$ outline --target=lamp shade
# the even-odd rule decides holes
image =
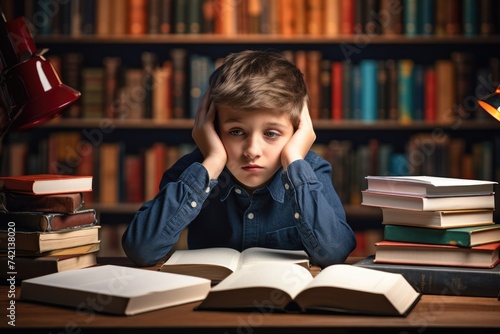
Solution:
[[[80,93],[62,83],[51,63],[42,56],[36,55],[29,59],[10,68],[2,73],[2,78],[0,85],[7,108],[11,113],[11,120],[10,129],[25,129],[46,121],[57,116],[68,106],[80,97]]]
[[[491,115],[497,120],[500,121],[500,84],[494,92],[482,98],[478,101],[478,104]]]
[[[68,106],[77,100],[81,96],[79,92],[63,84],[53,66],[43,55],[45,50],[37,51],[30,31],[24,18],[20,18],[7,22],[0,7],[1,20],[0,25],[0,99],[5,108],[0,108],[0,138],[9,130],[30,128],[57,116]]]

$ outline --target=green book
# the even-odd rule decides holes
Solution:
[[[384,225],[384,240],[404,242],[424,243],[429,244],[452,245],[456,246],[469,247],[500,241],[500,224],[493,224],[495,225],[474,226],[444,229],[436,229],[420,227],[389,225]]]

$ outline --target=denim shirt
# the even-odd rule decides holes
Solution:
[[[344,209],[332,184],[332,168],[328,162],[313,152],[309,152],[304,160],[297,160],[290,164],[286,172],[280,169],[266,185],[254,191],[251,196],[238,184],[226,168],[216,180],[210,180],[207,171],[201,163],[203,159],[201,152],[197,149],[179,159],[163,176],[158,194],[139,209],[122,237],[122,245],[127,256],[139,266],[154,265],[164,257],[178,240],[182,231],[188,226],[188,248],[229,247],[240,251],[250,247],[264,247],[281,249],[304,250],[309,254],[311,262],[322,267],[343,262],[356,245],[354,233],[347,223]]]

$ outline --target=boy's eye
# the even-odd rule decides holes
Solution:
[[[279,137],[280,135],[279,133],[272,131],[266,131],[265,134],[267,137],[274,138]]]
[[[230,130],[229,133],[234,136],[239,136],[243,135],[243,131],[238,129],[232,129],[234,130]]]

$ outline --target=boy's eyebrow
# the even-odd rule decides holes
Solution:
[[[286,125],[278,122],[268,122],[264,124],[268,127],[273,127],[286,128]],[[239,118],[228,118],[222,123],[242,123],[241,119]]]

